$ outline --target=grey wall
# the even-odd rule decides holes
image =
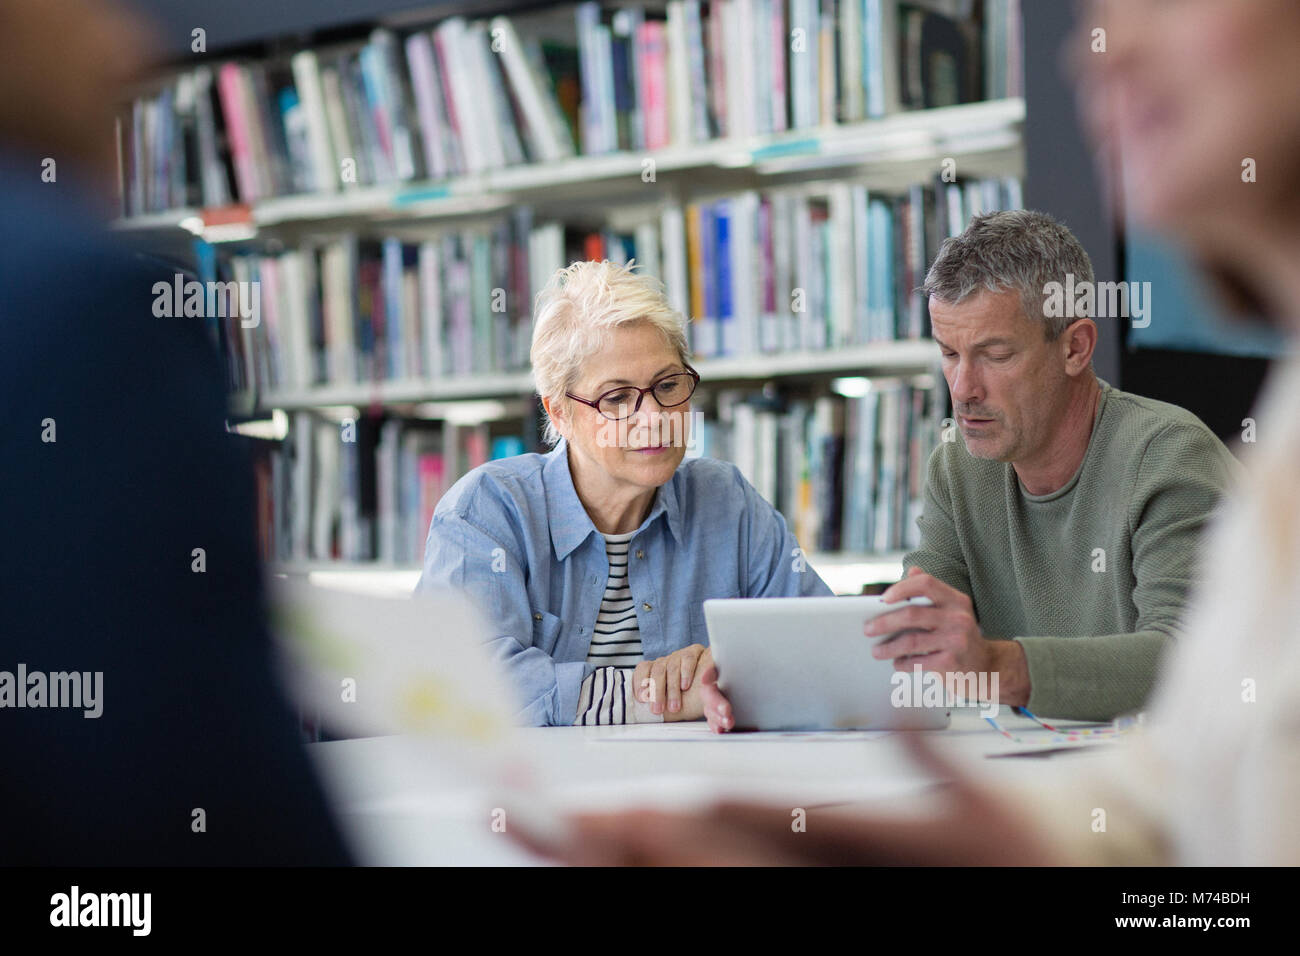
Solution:
[[[1104,205],[1089,148],[1078,124],[1073,91],[1062,68],[1063,43],[1073,24],[1072,4],[1049,0],[1027,0],[1023,5],[1025,52],[1026,123],[1025,128],[1026,164],[1025,206],[1047,212],[1065,223],[1077,235],[1092,260],[1097,281],[1121,281],[1119,233],[1109,209]],[[1098,320],[1100,332],[1094,363],[1099,377],[1120,388],[1122,335],[1117,319]]]

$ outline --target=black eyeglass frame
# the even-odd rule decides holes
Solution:
[[[625,420],[637,414],[647,393],[653,392],[657,385],[669,378],[684,374],[689,375],[693,381],[690,391],[682,401],[667,405],[658,402],[661,408],[675,408],[689,401],[698,387],[700,376],[698,372],[690,366],[684,363],[685,372],[672,373],[652,382],[650,386],[643,388],[632,385],[619,386],[603,393],[594,400],[588,400],[566,391],[566,397],[592,408],[606,420],[615,421]],[[630,389],[638,392],[637,400],[630,413],[621,418],[611,418],[599,408],[599,403],[608,395]]]

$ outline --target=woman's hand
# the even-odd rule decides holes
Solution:
[[[729,703],[717,685],[718,672],[709,649],[695,644],[653,661],[642,661],[634,671],[634,686],[637,699],[650,704],[653,713],[662,714],[667,722],[706,719],[714,732],[723,733],[734,729],[734,714]]]
[[[702,657],[697,669],[698,675],[695,685],[698,689],[699,700],[704,717],[713,731],[717,733],[728,732],[734,728],[735,720],[730,704],[717,685],[718,671],[712,660],[711,652],[706,651],[707,661]]]
[[[665,720],[683,720],[700,719],[702,713],[697,711],[694,716],[683,716],[683,694],[691,689],[702,657],[709,653],[702,644],[693,644],[660,658],[643,661],[636,666],[633,677],[634,692],[638,701],[650,704],[652,713],[665,715]],[[707,661],[711,665],[712,659],[710,654]]]

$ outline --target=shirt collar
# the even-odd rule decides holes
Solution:
[[[546,498],[548,524],[555,553],[558,560],[564,560],[592,534],[598,532],[577,495],[568,463],[567,442],[562,438],[553,450],[546,455],[547,460],[542,471]],[[683,542],[679,496],[681,468],[659,489],[650,513],[637,531],[645,529],[662,514],[673,537],[679,545]]]

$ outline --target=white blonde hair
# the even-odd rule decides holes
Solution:
[[[625,266],[604,260],[575,262],[557,272],[536,297],[530,357],[534,384],[539,396],[568,409],[569,402],[564,393],[573,388],[587,359],[606,346],[611,329],[647,323],[660,331],[668,345],[685,365],[690,354],[683,317],[667,303],[662,282],[646,273],[634,271],[635,259]],[[543,438],[553,447],[561,436],[548,415]]]

